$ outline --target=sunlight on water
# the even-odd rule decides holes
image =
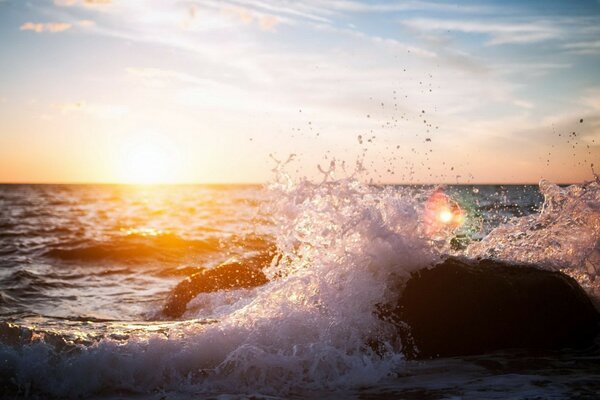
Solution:
[[[135,235],[144,237],[147,236],[153,236],[153,237],[161,235],[167,234],[170,232],[152,228],[145,227],[143,228],[133,228],[127,229],[121,228],[121,231],[126,235]]]

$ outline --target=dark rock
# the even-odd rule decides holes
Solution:
[[[600,315],[584,291],[575,280],[562,273],[549,271],[526,265],[511,265],[490,260],[470,261],[449,258],[430,269],[420,270],[412,275],[401,292],[399,299],[392,304],[382,305],[377,310],[380,317],[396,326],[407,358],[425,358],[482,354],[504,349],[518,348],[532,350],[559,349],[565,347],[580,347],[589,345],[599,331]],[[184,314],[188,302],[200,293],[260,286],[269,282],[261,269],[271,262],[272,254],[263,254],[246,260],[225,263],[211,269],[205,269],[188,277],[174,288],[163,307],[163,314],[172,319]],[[376,340],[371,345],[375,348]]]
[[[190,276],[178,284],[171,292],[167,299],[162,311],[163,315],[172,318],[180,317],[185,311],[188,302],[201,293],[213,292],[221,290],[228,290],[254,287],[266,284],[268,280],[262,271],[262,268],[269,263],[272,256],[266,254],[262,254],[255,257],[241,261],[228,262],[211,269],[204,269]]]
[[[481,354],[503,349],[517,348],[538,349],[554,349],[589,345],[598,332],[600,317],[587,295],[574,279],[562,273],[543,270],[530,266],[505,264],[489,260],[469,261],[449,258],[432,268],[414,273],[408,281],[396,305],[379,311],[382,317],[396,324],[403,346],[403,351],[408,358],[421,358]]]

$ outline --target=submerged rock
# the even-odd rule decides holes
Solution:
[[[393,322],[398,328],[405,355],[409,358],[425,358],[479,354],[510,348],[543,349],[588,346],[598,332],[600,316],[587,295],[575,280],[562,273],[543,270],[530,266],[505,264],[490,260],[470,261],[449,258],[432,268],[414,273],[408,281],[397,303],[382,313],[383,318]]]

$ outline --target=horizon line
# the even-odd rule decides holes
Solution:
[[[54,185],[89,186],[93,185],[108,186],[110,185],[115,186],[194,186],[198,185],[209,186],[263,186],[272,183],[265,180],[265,182],[168,182],[146,183],[124,182],[0,182],[0,185],[6,186],[13,185],[31,185],[40,186],[47,185],[49,186]],[[490,185],[512,185],[516,186],[521,185],[539,185],[540,181],[535,182],[364,182],[370,185],[395,185],[404,186],[419,185],[423,186],[428,185]],[[570,185],[587,182],[586,181],[578,182],[559,182],[549,181],[558,185]]]

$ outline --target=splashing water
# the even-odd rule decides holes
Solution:
[[[199,295],[195,303],[212,303],[220,319],[218,323],[174,324],[166,327],[159,334],[143,331],[127,332],[127,327],[113,327],[123,330],[127,340],[122,341],[107,337],[89,346],[71,345],[69,354],[58,355],[56,348],[44,340],[35,340],[18,348],[1,345],[0,358],[8,360],[3,367],[17,372],[13,378],[22,388],[31,388],[56,395],[85,395],[103,389],[145,391],[158,388],[210,393],[237,392],[256,392],[274,394],[372,384],[386,376],[402,362],[401,345],[374,312],[376,305],[390,299],[412,271],[432,265],[440,256],[419,225],[420,207],[415,198],[398,189],[370,187],[352,179],[314,185],[306,180],[293,185],[288,181],[272,185],[269,212],[273,219],[279,259],[265,270],[273,282],[253,290]],[[187,318],[207,318],[206,309],[194,310],[193,303]],[[367,343],[377,341],[386,352],[377,354]]]
[[[596,180],[579,185],[573,185],[563,188],[542,179],[539,188],[544,197],[544,203],[541,212],[512,220],[495,228],[480,242],[471,244],[466,252],[466,256],[480,258],[494,258],[510,262],[527,263],[550,269],[560,270],[572,276],[596,298],[600,293],[600,282],[596,279],[600,274],[600,180]]]

